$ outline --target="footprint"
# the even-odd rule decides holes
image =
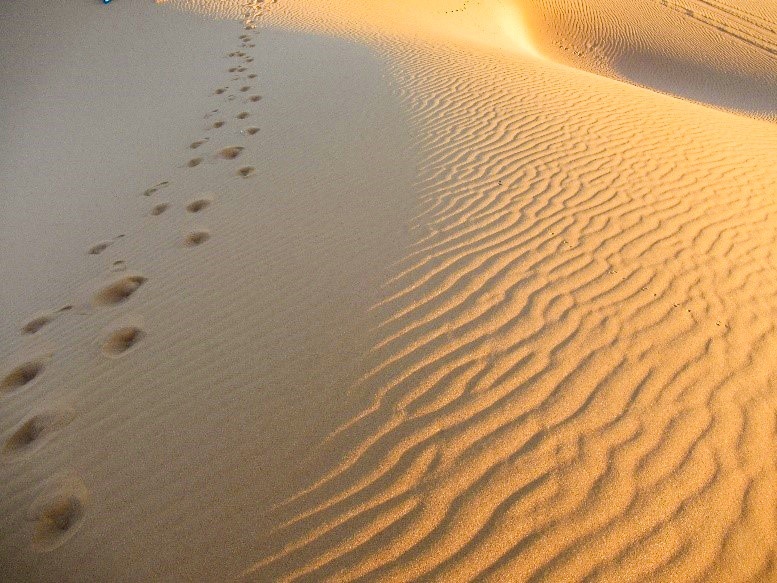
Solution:
[[[99,255],[103,251],[109,247],[114,241],[103,241],[91,247],[88,252],[91,255]]]
[[[5,376],[0,384],[0,393],[8,393],[19,389],[27,385],[40,375],[44,368],[45,360],[42,356],[25,362],[17,366],[7,374]]]
[[[167,186],[171,183],[168,181],[163,181],[153,187],[150,188],[145,191],[144,191],[143,195],[146,196],[150,196],[152,195],[162,188],[168,187]]]
[[[225,123],[224,121],[217,121],[212,124],[212,128],[217,129],[222,127],[226,124]]]
[[[100,290],[94,297],[94,303],[98,305],[116,305],[125,301],[137,291],[138,289],[147,279],[140,275],[135,274],[126,276],[116,280]]]
[[[25,324],[22,328],[22,333],[27,334],[33,334],[39,331],[43,327],[52,321],[54,317],[51,313],[47,313],[34,318]]]
[[[248,127],[243,130],[243,132],[249,135],[253,135],[259,132],[261,130],[257,127]]]
[[[195,167],[202,163],[203,159],[202,157],[197,157],[192,159],[187,162],[187,166],[191,168]]]
[[[233,67],[228,69],[228,72],[233,73],[238,71],[238,67]]]
[[[254,61],[254,58],[246,58],[245,61],[246,63],[250,63]]]
[[[75,416],[75,412],[71,409],[62,409],[60,410],[48,410],[34,415],[21,423],[5,442],[3,449],[4,455],[16,455],[30,451],[42,443],[46,436],[70,423]]]
[[[243,72],[246,71],[246,68],[244,67],[241,67],[237,68],[238,73],[239,72]]]
[[[166,211],[169,207],[169,203],[165,202],[156,205],[152,208],[150,213],[152,216],[156,216],[160,215]]]
[[[250,114],[247,112],[242,112],[236,115],[237,120],[238,119],[244,119],[248,117],[249,117]]]
[[[238,170],[238,174],[243,177],[247,177],[251,175],[255,172],[255,168],[250,166],[246,166],[246,167],[241,168]]]
[[[220,95],[226,92],[227,89],[225,88],[219,88],[215,90],[215,94],[218,95]]]
[[[126,262],[122,260],[116,260],[118,261],[114,261],[110,268],[111,273],[112,272],[121,272],[126,270]]]
[[[237,158],[241,153],[244,148],[239,146],[233,146],[227,147],[219,151],[217,155],[219,158],[231,160]]]
[[[188,247],[193,247],[198,246],[202,244],[207,241],[210,237],[210,233],[206,230],[198,230],[190,233],[186,236],[184,240],[184,244]]]
[[[191,202],[186,206],[186,210],[192,213],[196,213],[201,211],[208,207],[212,202],[212,198],[208,197],[202,197]]]
[[[257,102],[262,100],[263,98],[263,97],[259,95],[255,95],[253,96],[252,96],[248,99],[252,102]]]
[[[61,479],[56,483],[46,486],[44,491],[33,503],[27,517],[34,522],[33,547],[36,551],[45,552],[50,551],[61,545],[76,532],[83,518],[87,503],[88,492],[82,481],[74,476],[67,479]]]
[[[251,89],[251,86],[244,86],[240,88],[240,92],[246,92]]]
[[[254,79],[257,78],[257,74],[249,74],[247,77],[250,79]]]
[[[206,141],[204,140],[198,140],[196,141],[191,143],[190,146],[191,149],[196,149],[206,143]]]
[[[110,334],[105,341],[102,348],[104,354],[111,357],[117,357],[122,355],[137,344],[146,334],[136,326],[123,326]]]

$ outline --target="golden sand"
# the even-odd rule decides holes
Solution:
[[[3,567],[17,580],[508,581],[777,581],[777,256],[777,3],[751,0],[550,0],[410,1],[280,0],[276,3],[172,0],[155,9],[176,17],[170,7],[242,22],[210,93],[214,111],[182,145],[167,181],[138,191],[139,209],[127,237],[99,242],[91,281],[74,282],[71,295],[50,294],[51,305],[22,306],[3,380]]]

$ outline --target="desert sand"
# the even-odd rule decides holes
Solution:
[[[277,0],[115,0],[109,5],[29,0],[0,6],[1,113],[0,212],[0,579],[11,581],[777,581],[777,3],[773,0]]]

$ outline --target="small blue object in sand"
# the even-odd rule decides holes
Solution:
[[[103,3],[106,4],[110,3],[112,1],[110,0],[102,0]]]

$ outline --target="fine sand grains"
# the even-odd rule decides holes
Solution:
[[[367,2],[375,20],[371,28],[359,10],[301,8],[288,21],[353,36],[381,47],[393,59],[415,117],[427,158],[421,166],[422,208],[413,224],[420,236],[377,307],[385,316],[375,365],[363,378],[364,389],[377,395],[372,405],[333,433],[317,452],[322,474],[276,509],[279,525],[245,574],[250,578],[489,580],[614,581],[774,580],[776,551],[774,431],[777,335],[769,315],[777,314],[775,173],[769,152],[777,146],[775,127],[558,66],[553,62],[453,42],[443,46],[392,44],[391,14]]]
[[[634,3],[627,0],[598,0],[594,2],[581,2],[577,0],[524,0],[519,2],[534,33],[533,38],[542,52],[560,61],[601,74],[716,107],[777,121],[777,96],[774,91],[777,78],[774,62],[777,57],[777,29],[774,25],[777,1],[687,0],[662,0],[654,2],[640,2],[637,16]]]
[[[103,273],[90,284],[71,282],[84,296],[75,304],[29,316],[17,329],[20,340],[15,343],[21,357],[3,359],[0,380],[0,395],[3,399],[2,455],[4,492],[3,511],[4,523],[0,537],[5,541],[9,531],[14,541],[3,547],[0,572],[5,570],[7,556],[24,557],[20,563],[15,562],[8,580],[16,580],[19,573],[37,573],[29,579],[46,580],[45,570],[51,567],[51,580],[61,580],[63,568],[73,576],[104,570],[100,551],[88,561],[74,560],[70,553],[65,560],[76,567],[68,569],[55,559],[35,559],[38,553],[51,557],[50,552],[69,542],[85,522],[105,520],[104,512],[90,516],[88,480],[100,493],[106,484],[88,471],[84,480],[69,469],[55,472],[80,457],[72,452],[83,439],[83,426],[93,426],[95,395],[105,391],[114,394],[96,407],[101,410],[107,407],[108,421],[96,425],[108,426],[127,418],[125,397],[134,398],[114,372],[126,367],[135,371],[145,370],[149,355],[147,329],[129,309],[143,314],[155,300],[138,291],[153,278],[127,269],[128,263],[143,263],[159,275],[159,252],[132,254],[150,233],[162,233],[175,221],[184,229],[171,244],[174,252],[187,253],[188,265],[197,265],[198,249],[212,238],[211,228],[195,227],[187,220],[192,214],[207,219],[214,219],[214,196],[182,188],[178,181],[165,180],[141,192],[154,202],[141,216],[129,217],[129,233],[93,244],[87,249],[88,261]],[[183,148],[204,150],[203,155],[189,160],[183,168],[193,168],[212,158],[214,162],[202,166],[224,165],[244,154],[245,145],[223,145],[211,150],[209,137],[185,143]],[[255,95],[230,113],[241,120],[262,108]],[[254,166],[230,167],[233,182],[254,174]],[[79,410],[58,403],[72,399],[74,392],[91,400],[91,407],[79,399]],[[259,128],[249,127],[245,130],[234,127],[235,140],[255,134]],[[122,513],[111,496],[99,496],[97,507],[104,503]],[[162,395],[169,388],[157,393],[156,381],[142,383],[142,388]],[[210,123],[210,129],[222,129],[228,122],[221,120]],[[186,289],[179,289],[168,297],[188,298]],[[52,351],[32,350],[37,346],[52,347]],[[174,202],[158,200],[162,192]],[[178,319],[174,310],[162,317]],[[95,326],[99,321],[106,324],[100,333]],[[205,118],[211,117],[220,110],[212,108]],[[239,91],[246,92],[252,87],[244,85]],[[171,264],[178,270],[181,260]],[[78,466],[90,466],[79,459]],[[108,443],[101,439],[98,448]],[[84,382],[73,381],[80,375]],[[227,92],[219,89],[216,96]],[[133,443],[124,444],[134,450]],[[30,476],[29,467],[36,468]]]
[[[166,248],[143,247],[144,270],[128,272],[114,242],[86,256],[115,270],[92,291],[77,328],[92,340],[58,347],[65,355],[87,353],[102,388],[77,417],[45,401],[48,375],[69,361],[42,351],[8,364],[0,388],[6,404],[24,412],[4,435],[6,460],[23,463],[90,414],[88,449],[126,453],[118,465],[109,454],[80,478],[35,475],[40,490],[26,495],[29,479],[13,477],[13,501],[26,500],[29,548],[43,555],[34,565],[83,564],[110,579],[119,563],[143,576],[260,581],[777,581],[777,326],[777,170],[775,125],[721,108],[769,117],[750,103],[704,105],[621,73],[613,64],[631,49],[659,46],[664,10],[685,15],[682,43],[668,30],[666,50],[694,70],[701,62],[697,48],[735,42],[745,79],[770,82],[774,71],[763,56],[777,23],[753,2],[508,2],[285,0],[265,21],[281,28],[334,35],[381,54],[392,89],[409,115],[419,157],[408,162],[416,182],[381,195],[390,205],[370,207],[368,170],[400,171],[378,155],[346,176],[341,144],[323,127],[276,150],[293,158],[294,172],[283,174],[278,156],[266,165],[248,143],[286,138],[266,115],[259,135],[237,122],[279,99],[234,101],[247,68],[222,66],[208,91],[226,120],[208,124],[210,141],[187,136],[181,151],[203,153],[188,190],[171,185],[142,218],[164,232]],[[172,5],[241,20],[250,30],[265,9],[236,2],[180,0]],[[368,116],[379,100],[358,93],[341,102],[369,121],[352,134],[350,156],[382,145],[361,135],[382,122]],[[19,321],[19,338],[31,342],[63,337],[64,322],[44,311]],[[383,223],[410,237],[397,260],[369,235]],[[130,309],[147,314],[148,325],[112,319],[100,333],[93,321]],[[400,225],[391,224],[389,206],[411,194],[413,215]],[[384,262],[374,289],[361,261],[368,256]],[[720,80],[734,67],[717,50],[709,65]],[[224,58],[245,60],[253,33]],[[362,354],[351,338],[370,328]],[[296,110],[312,124],[327,116]],[[46,407],[27,407],[26,395],[35,395]],[[153,330],[167,337],[152,352]],[[303,100],[323,109],[314,90]],[[333,176],[339,188],[322,191]]]

